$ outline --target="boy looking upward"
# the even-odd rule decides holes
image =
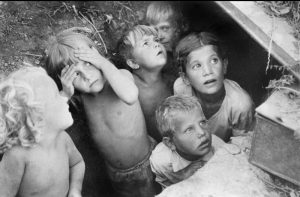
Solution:
[[[156,175],[156,180],[163,188],[183,180],[191,176],[194,172],[205,164],[212,156],[215,150],[225,144],[221,139],[214,135],[211,135],[207,122],[197,98],[184,95],[176,95],[167,98],[156,110],[156,115],[157,125],[163,137],[163,141],[156,146],[151,155],[150,160],[152,170]]]
[[[129,67],[131,68],[135,82],[139,90],[139,98],[146,121],[147,130],[150,136],[152,136],[157,142],[161,141],[161,136],[155,125],[155,110],[158,104],[164,100],[164,99],[173,94],[172,89],[173,83],[175,78],[167,74],[161,72],[167,61],[166,51],[163,45],[158,41],[157,32],[152,26],[137,25],[124,34],[119,43],[119,52],[126,62]]]
[[[148,137],[145,124],[145,121],[138,98],[138,90],[130,72],[126,70],[119,70],[109,61],[98,53],[93,42],[87,37],[82,34],[71,32],[62,32],[56,36],[53,40],[48,49],[47,71],[54,76],[59,76],[65,93],[71,97],[74,93],[74,89],[78,93],[84,109],[92,137],[99,151],[105,159],[109,177],[116,192],[117,196],[139,196],[146,197],[154,195],[153,178],[149,162],[149,157],[154,146],[154,142]]]

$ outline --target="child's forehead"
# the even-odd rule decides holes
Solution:
[[[79,39],[75,41],[74,44],[75,48],[89,48],[89,45],[86,41]]]

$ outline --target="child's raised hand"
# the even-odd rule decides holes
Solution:
[[[100,69],[101,65],[108,60],[99,54],[98,50],[96,48],[92,47],[91,48],[87,47],[88,48],[81,48],[74,50],[74,56],[80,59],[81,60],[88,62]]]
[[[74,93],[74,89],[73,82],[77,75],[74,63],[73,65],[70,66],[68,65],[63,68],[61,72],[61,76],[60,78],[62,85],[62,93],[70,99]]]

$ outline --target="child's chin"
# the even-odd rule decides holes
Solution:
[[[72,117],[70,117],[66,122],[66,128],[64,129],[66,129],[73,125],[74,121]]]

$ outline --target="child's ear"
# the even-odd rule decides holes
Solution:
[[[126,62],[128,66],[135,70],[138,69],[139,69],[140,66],[131,59],[127,59]]]
[[[188,87],[190,85],[190,81],[189,80],[186,76],[186,74],[182,72],[181,74],[180,72],[180,75],[185,85],[186,84]]]
[[[176,148],[172,141],[170,137],[163,137],[162,140],[163,143],[172,150],[176,150]]]
[[[223,63],[223,74],[225,75],[227,73],[228,59],[226,58],[224,58]]]

